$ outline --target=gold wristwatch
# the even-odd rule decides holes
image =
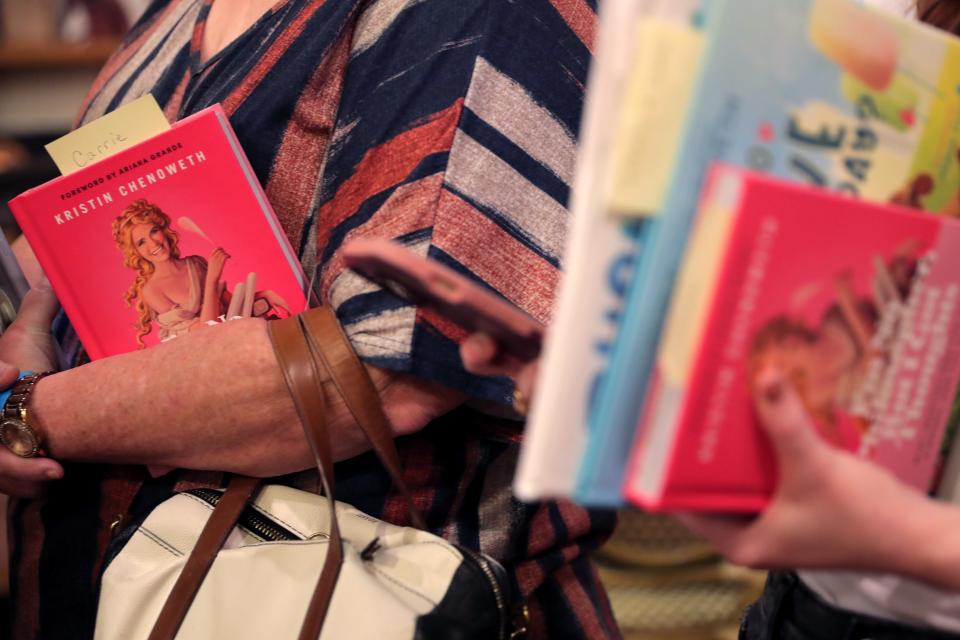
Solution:
[[[0,413],[0,442],[16,455],[21,457],[28,458],[44,455],[43,444],[43,436],[35,420],[31,420],[28,408],[29,401],[38,381],[53,372],[45,372],[23,376],[14,385]]]

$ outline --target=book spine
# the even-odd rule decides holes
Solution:
[[[592,392],[605,369],[608,350],[615,335],[602,336],[602,331],[613,324],[622,304],[623,278],[629,269],[636,239],[633,232],[614,220],[588,219],[575,217],[571,245],[568,251],[571,268],[561,285],[555,322],[547,337],[543,359],[541,388],[534,401],[514,485],[518,498],[529,500],[547,497],[569,497],[572,493],[580,458],[586,444]],[[597,259],[597,252],[604,252],[602,259]]]
[[[699,0],[612,0],[601,5],[599,45],[590,77],[583,122],[582,139],[571,206],[573,219],[564,260],[565,271],[552,326],[545,347],[540,386],[531,411],[514,487],[517,495],[527,499],[572,495],[583,451],[593,437],[590,417],[594,411],[597,390],[608,366],[611,347],[616,337],[623,298],[644,226],[637,222],[625,223],[609,215],[608,190],[610,156],[608,152],[617,134],[610,115],[619,107],[627,78],[631,72],[637,24],[646,17],[690,24]],[[610,505],[622,504],[619,486],[602,501]]]
[[[694,226],[690,248],[683,262],[675,291],[672,297],[646,403],[637,425],[638,437],[634,443],[625,483],[628,495],[635,500],[637,495],[653,495],[664,486],[663,476],[670,473],[677,434],[684,426],[681,416],[685,416],[689,390],[694,368],[702,357],[707,330],[720,288],[743,187],[743,177],[741,173],[718,166],[711,175]],[[695,401],[703,401],[695,393]]]
[[[49,245],[36,221],[36,215],[30,209],[28,200],[22,197],[12,200],[9,204],[14,217],[28,242],[64,311],[91,360],[99,359],[105,354],[104,347],[94,339],[93,325],[82,311],[82,307],[71,288],[67,286],[64,274],[66,270],[59,259],[56,252]]]
[[[533,500],[548,497],[568,497],[572,494],[581,455],[586,444],[592,391],[607,365],[608,348],[614,337],[609,331],[622,304],[622,274],[628,273],[637,236],[618,221],[605,214],[602,190],[609,146],[613,133],[606,115],[617,101],[627,60],[617,54],[625,48],[632,50],[631,26],[636,16],[647,14],[665,0],[613,0],[600,6],[598,50],[590,75],[584,115],[582,150],[578,157],[571,204],[572,220],[564,255],[565,275],[560,284],[551,330],[547,335],[543,355],[542,375],[530,413],[513,488],[520,499]]]
[[[580,471],[575,498],[582,503],[593,505],[609,505],[615,496],[622,498],[622,489],[630,450],[634,441],[645,394],[649,382],[660,325],[668,303],[674,274],[657,273],[665,281],[653,283],[661,290],[638,296],[637,290],[646,288],[639,282],[663,262],[663,243],[676,232],[671,221],[676,177],[666,191],[663,206],[658,215],[643,222],[643,236],[638,244],[633,263],[634,270],[627,288],[622,311],[613,330],[616,337],[605,372],[598,385],[590,414],[591,436]],[[679,163],[688,158],[693,133],[689,125],[681,137],[680,149],[674,173],[690,169]],[[709,59],[712,46],[710,16],[714,12],[711,5],[706,31],[709,36],[702,57]],[[698,79],[690,107],[694,110],[699,106],[703,83]],[[700,188],[686,194],[691,200],[691,209],[695,208]],[[688,113],[687,123],[696,121],[696,114]],[[621,331],[620,327],[630,327],[630,331]],[[672,256],[666,255],[668,265]]]
[[[647,291],[642,282],[659,264],[657,246],[662,246],[665,229],[674,223],[677,173],[691,172],[690,149],[694,133],[689,124],[682,136],[672,176],[657,216],[646,221],[646,233],[635,257],[634,270],[624,301],[624,309],[618,323],[615,340],[606,373],[599,386],[590,421],[595,433],[585,454],[576,497],[581,502],[593,505],[598,498],[622,491],[632,446],[641,436],[637,431],[651,374],[660,322],[667,305],[671,282],[666,283],[666,291],[660,295]],[[698,121],[703,115],[701,106],[702,82],[698,78],[687,116],[688,123]],[[714,45],[711,31],[714,25],[707,24],[708,41],[702,55],[704,60],[709,60]],[[695,207],[699,191],[698,187],[682,194],[691,198],[691,209]],[[669,275],[660,273],[659,277],[670,279]],[[706,72],[701,67],[699,74]]]

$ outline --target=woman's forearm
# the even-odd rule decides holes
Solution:
[[[157,347],[109,358],[45,378],[37,385],[30,407],[46,436],[51,456],[64,460],[167,465],[188,468],[234,471],[255,475],[276,475],[306,468],[314,463],[276,360],[263,321],[252,319],[228,322],[204,331],[192,332]],[[373,368],[372,375],[383,396],[387,414],[397,432],[412,432],[459,402],[460,397],[433,387],[425,389],[403,377]],[[324,384],[332,443],[337,459],[350,457],[368,449],[365,439],[329,382]],[[412,401],[417,410],[410,412],[403,408]]]
[[[309,451],[300,436],[296,415],[275,362],[263,322],[239,321],[192,333],[152,348],[99,361],[46,378],[38,385],[30,405],[47,438],[51,456],[65,460],[152,464],[252,472],[260,455],[248,446],[253,441],[261,453],[285,466],[304,468],[310,465]],[[265,472],[283,471],[280,467]]]
[[[951,533],[960,529],[960,506],[935,500],[892,479],[886,472],[881,478],[874,472],[875,478],[859,478],[871,484],[854,485],[862,496],[846,496],[855,506],[846,510],[858,515],[843,526],[854,560],[849,568],[886,572],[907,576],[948,590],[960,592],[960,537]],[[840,513],[833,524],[844,523],[844,514]],[[823,544],[836,543],[826,537]]]
[[[960,537],[955,532],[960,531],[960,506],[922,499],[918,496],[917,508],[900,514],[899,543],[892,552],[894,561],[893,571],[923,580],[949,590],[960,592]]]
[[[219,294],[219,282],[215,280],[214,281],[205,283],[203,301],[201,307],[200,319],[204,324],[215,320],[220,316],[221,298]]]

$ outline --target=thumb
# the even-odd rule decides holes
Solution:
[[[753,518],[735,515],[721,515],[706,513],[677,512],[671,515],[696,536],[701,538],[722,553],[729,553],[735,548],[736,544],[746,536],[754,520]]]
[[[473,333],[461,343],[460,352],[465,368],[470,372],[481,375],[494,375],[502,372],[494,364],[498,349],[494,340],[484,333]]]
[[[7,389],[14,385],[20,373],[20,368],[6,362],[0,361],[0,388]]]
[[[59,307],[59,302],[45,277],[26,293],[22,302],[14,323],[23,330],[48,332]]]
[[[761,424],[772,445],[781,470],[808,460],[822,451],[825,445],[817,434],[817,429],[795,388],[786,379],[781,371],[774,369],[765,369],[759,376],[756,384],[754,401]]]

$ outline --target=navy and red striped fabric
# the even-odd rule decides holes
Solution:
[[[509,401],[509,381],[472,376],[464,371],[457,352],[463,331],[437,315],[413,307],[345,270],[339,250],[345,239],[386,235],[441,261],[519,305],[540,320],[548,321],[560,268],[580,114],[595,25],[596,0],[282,0],[226,49],[204,62],[199,51],[210,0],[156,0],[97,79],[80,113],[81,124],[150,91],[172,120],[221,102],[305,269],[315,273],[319,298],[332,304],[359,354],[368,362],[457,388],[476,400],[471,406]],[[611,529],[614,516],[562,503],[520,504],[509,490],[516,461],[519,427],[465,406],[398,442],[408,482],[433,531],[498,558],[509,568],[531,611],[532,638],[601,638],[619,635],[587,554]],[[147,508],[177,488],[221,482],[219,475],[184,472],[145,482],[145,473],[135,468],[78,466],[45,500],[16,503],[13,524],[17,638],[59,638],[88,636],[95,616],[95,580],[109,536],[106,526],[120,514]],[[372,454],[337,464],[338,498],[386,520],[406,524],[405,508]],[[300,473],[280,480],[315,489],[315,476]]]

